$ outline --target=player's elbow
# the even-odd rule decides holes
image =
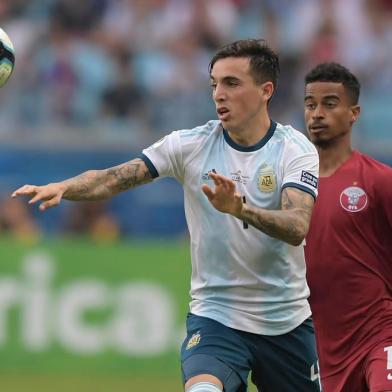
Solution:
[[[294,238],[289,238],[291,239],[287,241],[290,245],[295,246],[299,246],[303,243],[305,236],[297,236]]]
[[[294,230],[292,232],[290,237],[287,242],[291,245],[294,246],[301,246],[308,232],[309,228],[309,224],[307,221],[301,220],[299,221],[298,221],[296,226]]]

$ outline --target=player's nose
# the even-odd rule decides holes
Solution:
[[[213,98],[215,102],[221,102],[227,99],[227,95],[224,89],[224,88],[219,85],[217,85],[214,90],[213,94]]]
[[[323,118],[325,117],[325,113],[322,107],[322,105],[317,105],[313,111],[312,113],[312,117],[315,119],[316,118]]]

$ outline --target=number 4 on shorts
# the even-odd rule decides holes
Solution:
[[[387,354],[387,370],[392,370],[392,346],[387,346],[389,347],[385,347],[384,350]],[[388,372],[387,377],[388,380],[392,380],[392,372]]]

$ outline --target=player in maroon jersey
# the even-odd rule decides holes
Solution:
[[[358,102],[360,85],[356,77],[344,67],[335,63],[325,63],[317,66],[305,76],[305,119],[309,137],[318,149],[320,161],[319,195],[314,208],[305,250],[308,272],[308,281],[311,293],[310,299],[316,331],[321,376],[324,392],[378,392],[392,391],[392,169],[385,165],[353,149],[351,143],[351,130],[360,113]]]

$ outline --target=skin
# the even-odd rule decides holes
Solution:
[[[62,199],[77,201],[102,200],[107,199],[121,192],[152,181],[151,175],[147,167],[143,161],[139,158],[105,170],[91,170],[69,179],[62,182],[48,184],[43,186],[25,185],[13,192],[11,197],[26,196],[31,197],[28,203],[33,204],[41,202],[39,208],[42,212],[49,208],[59,205]]]
[[[320,176],[325,177],[332,175],[350,156],[352,152],[351,139],[351,133],[352,127],[359,117],[360,113],[360,109],[359,105],[353,103],[351,98],[344,87],[342,83],[326,82],[314,82],[306,85],[305,92],[305,121],[309,138],[315,145],[319,153],[320,159]]]
[[[212,89],[212,96],[215,104],[218,116],[223,126],[228,132],[231,138],[237,143],[244,146],[250,146],[255,144],[263,138],[267,132],[270,126],[270,119],[267,110],[267,101],[271,98],[274,88],[272,82],[267,82],[257,85],[249,71],[249,58],[226,58],[217,61],[212,69],[210,77],[210,82]],[[221,109],[226,109],[227,113],[220,114]]]
[[[237,143],[244,146],[254,145],[264,137],[271,124],[267,108],[267,104],[272,95],[274,88],[272,82],[256,83],[249,71],[249,58],[227,58],[216,61],[211,73],[212,94],[219,118],[232,139]],[[204,184],[202,190],[212,205],[220,212],[230,214],[269,235],[295,246],[300,245],[308,231],[314,201],[312,196],[294,188],[286,188],[281,192],[281,210],[266,210],[243,203],[241,195],[236,190],[235,183],[230,179],[219,174],[209,173],[215,185],[215,190]],[[29,204],[40,203],[39,209],[43,211],[59,204],[63,198],[74,201],[107,199],[118,193],[152,181],[152,177],[145,163],[139,159],[133,160],[105,170],[91,170],[67,180],[42,186],[25,185],[13,192],[12,197],[25,196],[30,197]],[[210,382],[223,389],[222,381],[209,374],[201,374],[188,380],[184,388],[188,388],[197,382],[205,381]]]
[[[269,210],[258,208],[242,202],[242,196],[236,190],[235,183],[230,179],[219,174],[209,173],[210,178],[214,181],[215,187],[213,191],[208,185],[204,184],[201,188],[208,198],[211,204],[220,212],[230,214],[243,221],[253,226],[272,237],[277,238],[292,245],[297,246],[301,244],[308,231],[314,200],[312,196],[295,188],[284,188],[282,192],[281,201],[282,210]]]

